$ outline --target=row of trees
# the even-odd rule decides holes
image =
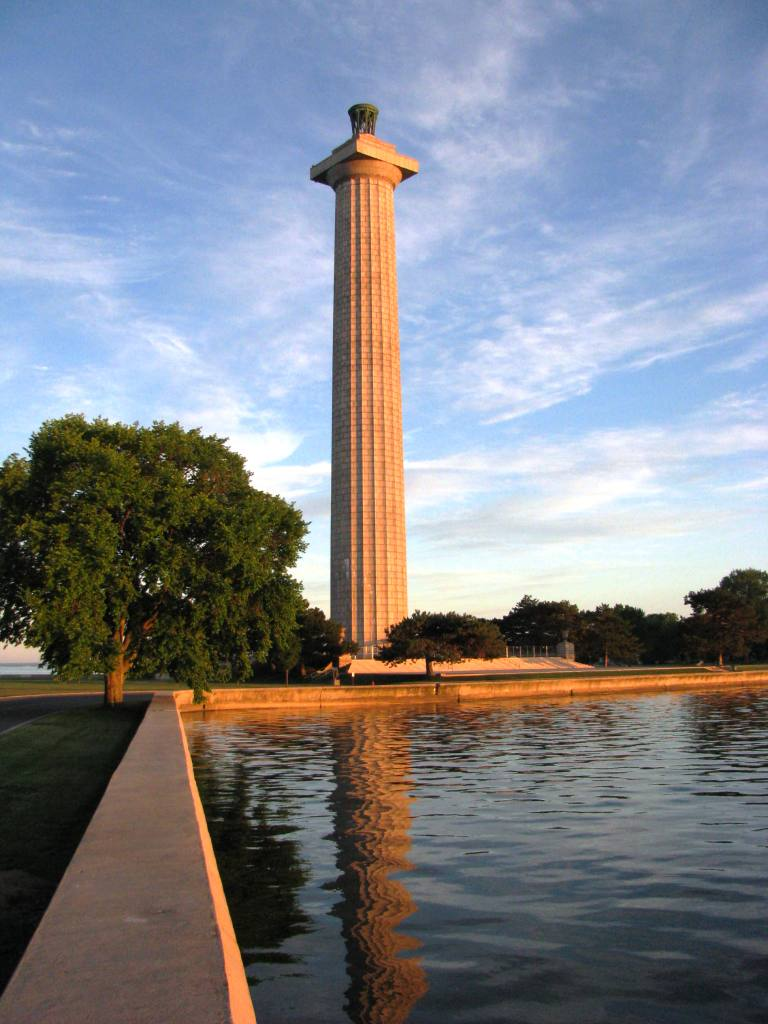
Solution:
[[[640,608],[623,604],[602,604],[593,610],[581,610],[570,601],[541,601],[527,594],[502,618],[487,620],[456,613],[428,613],[419,610],[390,629],[380,659],[395,664],[410,659],[425,658],[428,675],[432,675],[434,662],[454,662],[467,658],[494,658],[503,655],[508,647],[549,648],[553,655],[561,641],[567,638],[574,644],[576,660],[589,663],[664,664],[715,659],[722,666],[726,660],[768,660],[768,572],[754,569],[733,570],[715,587],[687,593],[685,601],[692,611],[686,618],[673,613],[646,613]]]
[[[540,601],[527,595],[501,619],[494,620],[509,644],[524,646],[555,646],[566,634],[574,644],[578,660],[591,662],[612,660],[630,663],[657,664],[714,659],[721,665],[727,660],[762,660],[768,657],[768,572],[750,568],[731,571],[716,587],[689,592],[684,599],[691,612],[685,617],[670,612],[647,614],[640,608],[624,604],[601,604],[595,610],[583,611],[569,601]]]

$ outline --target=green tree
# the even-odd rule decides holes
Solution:
[[[691,646],[702,656],[715,655],[722,667],[726,658],[748,658],[753,649],[768,640],[768,572],[754,569],[733,570],[722,579],[717,587],[689,592],[684,601],[691,609],[691,615],[684,623]]]
[[[265,588],[251,636],[252,650],[263,650],[268,641],[270,645],[267,661],[274,671],[282,672],[287,686],[290,672],[300,661],[301,651],[298,616],[306,603],[301,593],[301,588],[297,581],[287,576],[277,578]]]
[[[276,671],[284,673],[285,685],[289,684],[290,671],[300,662],[301,654],[300,640],[297,633],[293,631],[280,638],[273,644],[270,654],[270,663]]]
[[[617,603],[613,609],[626,621],[633,631],[640,645],[642,663],[650,665],[658,665],[682,660],[684,656],[680,616],[673,613],[656,613],[646,614],[641,608]]]
[[[577,606],[567,601],[541,601],[529,595],[525,595],[498,623],[502,633],[510,645],[521,646],[553,646],[562,640],[564,633],[573,629],[578,622],[579,610]]]
[[[377,656],[381,660],[390,664],[396,664],[413,659],[425,658],[427,677],[434,677],[434,662],[456,663],[469,658],[489,658],[502,657],[505,652],[504,639],[496,624],[470,615],[453,612],[443,613],[416,612],[387,629],[387,641]]]
[[[642,649],[642,660],[644,664],[661,665],[680,661],[684,659],[682,617],[669,611],[665,613],[651,613],[646,615],[638,634]]]
[[[595,610],[582,613],[574,640],[579,660],[594,662],[601,660],[606,668],[610,660],[635,663],[639,660],[640,644],[630,624],[616,609],[602,603]]]
[[[218,438],[158,422],[147,428],[72,415],[46,422],[31,439],[26,457],[11,456],[0,468],[0,640],[40,647],[44,663],[65,680],[96,672],[105,674],[105,702],[120,703],[126,674],[139,663],[168,673],[194,688],[197,697],[213,683],[249,675],[252,658],[265,658],[272,643],[276,625],[266,606],[278,607],[277,593],[297,586],[287,575],[303,547],[306,528],[299,511],[282,499],[252,488],[242,459]]]
[[[297,618],[300,647],[300,658],[303,669],[318,671],[325,669],[331,664],[337,664],[340,656],[347,653],[355,654],[358,645],[345,639],[343,627],[337,621],[327,617],[323,611],[304,602],[304,607],[299,610]]]

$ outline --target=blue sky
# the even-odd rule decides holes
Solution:
[[[308,169],[348,136],[347,106],[372,101],[380,107],[378,134],[421,162],[421,172],[396,192],[411,606],[503,614],[525,593],[592,606],[604,599],[681,612],[686,591],[714,583],[733,567],[768,566],[765,512],[768,489],[768,7],[763,0],[420,2],[313,2],[5,0],[0,9],[4,80],[0,96],[0,389],[0,456],[20,450],[43,419],[73,411],[128,421],[176,420],[226,437],[247,457],[255,485],[294,499],[311,523],[310,546],[298,570],[309,600],[328,608],[333,194],[308,180]]]

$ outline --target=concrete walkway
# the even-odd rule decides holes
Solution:
[[[186,743],[172,696],[156,694],[25,954],[0,1001],[0,1024],[205,1024],[254,1024],[255,1016],[191,770]]]

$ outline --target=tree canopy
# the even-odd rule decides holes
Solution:
[[[395,665],[408,660],[425,658],[427,677],[434,676],[434,662],[454,663],[469,658],[492,658],[504,656],[505,650],[504,638],[495,624],[470,615],[453,612],[443,613],[430,613],[422,611],[417,611],[386,630],[387,641],[377,656],[380,660]]]
[[[646,613],[640,608],[623,604],[617,604],[612,607],[630,626],[640,645],[640,659],[643,664],[658,665],[682,660],[684,655],[683,647],[682,620],[680,616],[672,612],[660,613]]]
[[[305,601],[297,616],[300,660],[304,670],[308,669],[316,671],[326,669],[331,663],[336,663],[341,655],[356,652],[357,645],[345,639],[342,625],[332,618],[328,618],[320,608],[310,606]]]
[[[568,601],[539,600],[527,594],[498,622],[501,631],[509,644],[517,646],[555,646],[562,640],[564,635],[576,626],[579,616],[579,610],[577,606]]]
[[[684,602],[690,606],[692,614],[686,622],[687,636],[694,650],[702,656],[714,655],[721,666],[726,658],[748,657],[754,648],[768,640],[768,572],[750,568],[733,571],[721,579],[717,587],[688,592]]]
[[[575,640],[576,647],[580,658],[592,662],[602,660],[606,668],[611,660],[632,663],[638,662],[641,651],[641,646],[630,623],[617,609],[601,603],[594,611],[582,613],[581,619]]]
[[[44,663],[65,680],[96,672],[105,674],[105,698],[109,704],[121,701],[126,673],[137,665],[167,672],[199,693],[213,683],[248,675],[252,660],[265,660],[287,611],[295,602],[297,583],[287,575],[303,547],[306,527],[299,511],[281,498],[253,489],[242,459],[219,438],[161,422],[145,427],[71,415],[44,423],[31,438],[26,457],[12,456],[0,466],[0,640],[40,647]]]

